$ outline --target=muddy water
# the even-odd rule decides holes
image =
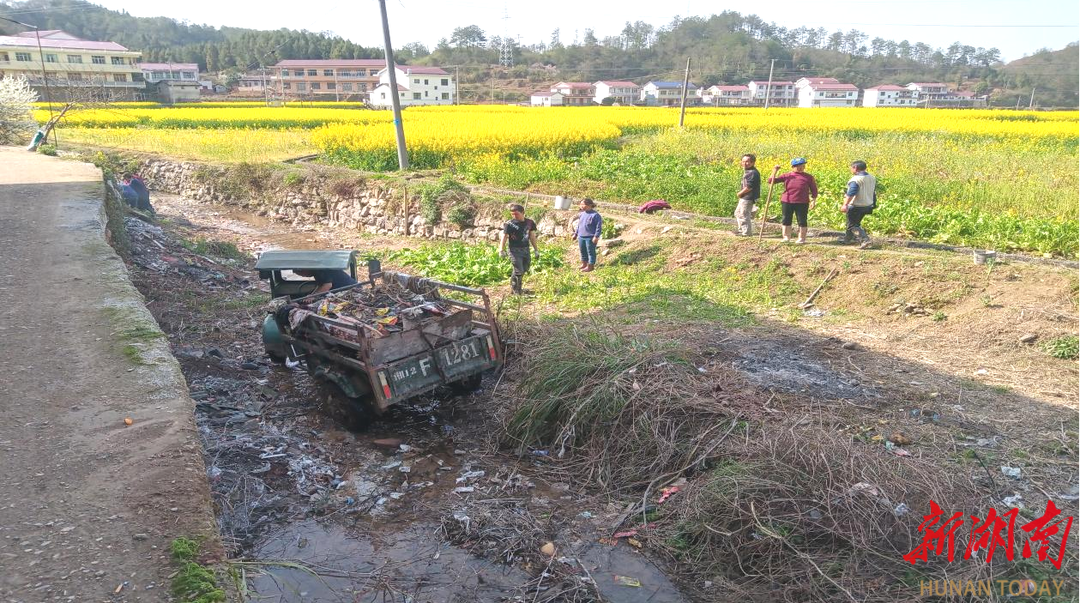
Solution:
[[[289,525],[265,538],[253,552],[260,560],[300,560],[307,569],[268,564],[256,567],[259,574],[251,580],[251,587],[257,594],[256,600],[282,602],[319,602],[405,600],[440,602],[463,601],[492,601],[522,593],[531,576],[520,570],[492,564],[441,541],[437,524],[417,523],[378,536],[311,520],[306,520]]]

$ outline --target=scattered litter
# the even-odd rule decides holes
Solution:
[[[454,455],[465,455],[468,453],[464,450],[458,449],[455,449],[453,452]]]
[[[1008,466],[1001,466],[1000,469],[1003,474],[1007,477],[1019,479],[1021,475],[1021,468],[1016,468]]]
[[[123,588],[129,584],[130,583],[126,581],[119,584],[114,591],[114,594],[119,594],[123,589]]]
[[[626,538],[635,536],[638,534],[638,530],[634,529],[632,530],[614,533],[612,537],[614,539]]]
[[[547,450],[532,450],[531,453],[534,456],[545,456],[543,457],[549,456],[549,451]]]
[[[398,447],[400,451],[405,453],[409,452],[413,449],[410,445],[402,444]]]
[[[617,546],[618,541],[612,538],[602,537],[598,539],[598,543],[608,546],[613,547]]]
[[[899,446],[909,445],[913,441],[900,432],[895,432],[888,438],[891,442]]]
[[[398,467],[399,472],[406,473],[410,473],[411,471],[411,467],[406,465],[402,465]]]
[[[698,372],[703,374],[707,372],[707,370],[703,367],[699,367],[697,368]]]
[[[543,544],[540,548],[540,552],[546,556],[551,557],[555,555],[556,549],[554,544],[550,541]]]
[[[634,538],[628,538],[626,542],[636,548],[640,549],[644,546],[643,545],[638,539]]]
[[[124,424],[127,426],[131,426],[133,423],[133,419],[129,417],[124,419]]]
[[[1023,497],[1021,494],[1016,494],[1003,498],[1001,502],[1008,507],[1025,508],[1021,501]]]
[[[386,447],[391,448],[399,448],[402,444],[402,440],[398,438],[385,438],[383,439],[378,439],[372,440],[372,443],[378,446]]]
[[[804,316],[811,317],[821,317],[825,315],[827,311],[817,308],[812,307],[804,310]]]
[[[388,470],[396,468],[402,465],[402,462],[399,460],[395,460],[381,467],[384,470]]]
[[[899,518],[907,514],[910,510],[908,506],[904,503],[900,503],[893,509],[893,513],[895,517]]]
[[[615,583],[622,586],[635,587],[641,587],[641,582],[637,579],[632,577],[617,575],[615,575],[614,578]]]
[[[594,516],[591,512],[587,511],[584,511],[579,514],[579,517],[586,519],[590,519]]]
[[[848,490],[848,494],[851,495],[858,493],[864,493],[873,496],[880,496],[880,492],[878,488],[872,484],[865,482],[859,482],[854,485]]]
[[[471,480],[479,478],[484,477],[486,473],[482,470],[478,470],[476,471],[470,471],[463,474],[456,479],[456,483],[462,483]]]
[[[454,488],[455,493],[461,494],[474,493],[475,488],[471,486],[465,486],[461,487]]]
[[[974,374],[979,376],[988,375],[989,371],[986,369],[977,369]]]
[[[402,498],[405,494],[401,492],[393,492],[389,494],[389,496],[392,500],[398,500]]]
[[[681,489],[677,486],[664,487],[666,488],[661,489],[661,495],[656,504],[662,504],[671,496],[679,491]]]

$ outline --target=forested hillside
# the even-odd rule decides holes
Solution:
[[[717,15],[677,19],[662,27],[642,22],[626,23],[619,35],[599,39],[591,29],[583,29],[579,40],[563,32],[576,31],[580,24],[568,21],[564,30],[555,29],[546,40],[528,45],[508,40],[515,67],[498,67],[503,40],[474,25],[460,25],[432,47],[415,40],[397,49],[399,61],[458,66],[463,100],[522,100],[529,90],[557,80],[631,79],[637,81],[681,78],[687,56],[692,59],[692,79],[700,84],[739,83],[768,77],[771,59],[776,59],[774,78],[790,80],[807,75],[835,77],[862,87],[916,81],[939,81],[992,95],[994,103],[1009,105],[1036,86],[1038,106],[1077,106],[1077,49],[1074,44],[1061,51],[1043,51],[1003,66],[997,48],[974,47],[957,42],[939,47],[919,41],[873,38],[856,29],[830,31],[824,28],[784,28],[754,16],[727,10]],[[145,60],[195,62],[208,72],[240,72],[292,58],[370,58],[382,56],[378,48],[365,48],[336,35],[285,29],[270,31],[188,24],[164,17],[139,18],[79,0],[28,0],[24,2],[0,2],[0,14],[48,29],[62,29],[80,37],[115,41],[143,52]],[[18,31],[18,26],[0,21],[0,32]]]
[[[381,50],[367,49],[342,38],[318,33],[284,29],[268,31],[229,27],[216,28],[204,25],[182,23],[166,17],[142,18],[103,8],[81,0],[29,0],[25,2],[0,2],[0,16],[5,16],[46,29],[61,29],[82,38],[113,41],[144,53],[143,61],[195,62],[210,73],[233,69],[242,71],[273,64],[282,59],[301,58],[372,58],[381,56]],[[26,29],[0,20],[0,33],[9,33]]]

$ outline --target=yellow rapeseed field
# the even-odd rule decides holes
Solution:
[[[1075,257],[1080,184],[1077,171],[1079,114],[1075,111],[1049,112],[895,108],[778,109],[742,108],[692,108],[687,111],[684,131],[677,130],[678,109],[622,107],[429,106],[408,108],[402,117],[412,167],[419,169],[452,168],[472,181],[540,192],[585,195],[626,202],[663,198],[675,207],[716,215],[730,215],[740,173],[737,161],[742,152],[758,153],[763,174],[773,164],[787,165],[791,157],[805,156],[829,203],[841,197],[851,160],[865,159],[882,182],[883,209],[874,216],[878,229],[935,240],[1039,251]],[[265,161],[320,151],[328,161],[364,170],[383,171],[397,169],[394,128],[390,112],[355,109],[345,103],[308,107],[210,103],[183,107],[121,106],[71,111],[62,124],[61,139],[99,146],[134,149],[214,161]],[[38,108],[35,117],[44,122],[49,112]],[[831,216],[824,223],[837,227],[839,218]]]

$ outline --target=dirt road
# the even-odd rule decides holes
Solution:
[[[0,362],[4,381],[0,401],[0,600],[22,603],[53,601],[168,601],[169,542],[177,536],[199,536],[212,532],[213,519],[185,381],[156,324],[127,278],[125,267],[104,238],[103,188],[100,170],[90,165],[31,154],[15,148],[0,148],[0,308]]]

